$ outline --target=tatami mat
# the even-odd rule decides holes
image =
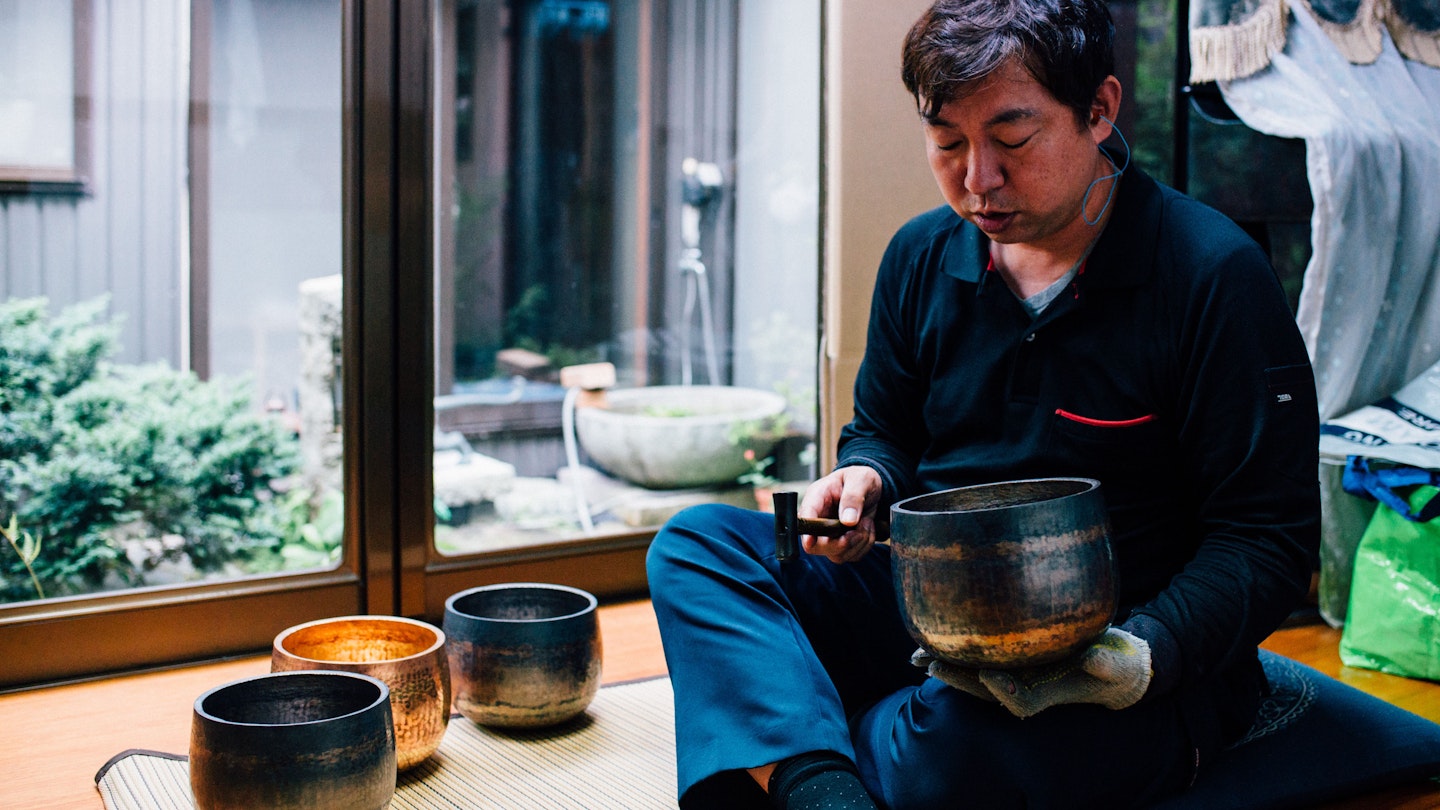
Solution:
[[[559,728],[541,732],[507,732],[480,727],[460,716],[453,717],[439,750],[430,760],[401,775],[391,807],[395,810],[446,808],[517,810],[640,810],[676,807],[673,695],[668,677],[603,687],[583,717]],[[193,807],[186,757],[150,751],[126,751],[109,761],[95,779],[108,810],[189,810]]]

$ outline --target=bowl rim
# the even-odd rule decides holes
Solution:
[[[516,625],[559,621],[577,617],[596,612],[598,605],[598,599],[593,593],[576,587],[552,583],[532,582],[508,582],[473,587],[454,593],[445,600],[445,613],[473,620]],[[588,604],[584,607],[571,613],[539,619],[514,619],[484,616],[458,610],[454,605],[458,600],[476,593],[520,589],[531,589],[561,591],[585,597]]]
[[[442,629],[428,622],[411,618],[378,614],[357,614],[323,618],[297,624],[287,628],[276,635],[272,642],[272,655],[282,655],[293,660],[316,664],[361,665],[390,664],[414,661],[433,655],[445,647],[446,637]],[[362,662],[312,658],[295,653],[283,647],[283,641],[295,634],[314,627],[345,621],[373,621],[379,623],[393,623],[414,626],[432,631],[435,635],[435,641],[423,650],[406,656]]]
[[[892,515],[954,515],[1001,512],[1015,509],[1030,508],[1043,503],[1050,503],[1093,494],[1101,488],[1101,482],[1095,478],[1080,476],[1051,476],[990,482],[950,488],[915,495],[895,502],[891,507]],[[1012,503],[998,506],[989,506],[964,509],[951,509],[930,511],[914,509],[906,506],[922,500],[957,492],[1029,484],[1067,482],[1086,484],[1082,489],[1049,498]]]
[[[194,714],[208,722],[235,728],[289,728],[312,727],[343,721],[377,709],[377,705],[389,705],[390,689],[382,680],[362,673],[337,670],[297,670],[284,672],[272,672],[233,680],[208,689],[196,698],[193,705]],[[289,677],[347,678],[365,681],[378,688],[377,697],[362,707],[346,713],[309,721],[286,723],[254,723],[231,720],[217,716],[203,708],[206,700],[219,692],[240,687],[253,681],[270,680]]]

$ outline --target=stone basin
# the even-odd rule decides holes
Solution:
[[[576,413],[576,431],[579,444],[594,463],[613,476],[652,489],[681,489],[731,484],[751,468],[743,453],[750,448],[758,458],[768,455],[780,437],[770,430],[774,419],[785,412],[786,398],[772,391],[730,386],[683,386],[679,385],[610,390],[606,394],[607,406],[579,408]],[[747,441],[735,442],[736,435],[745,432]]]

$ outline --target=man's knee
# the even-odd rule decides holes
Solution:
[[[737,531],[737,524],[748,511],[721,504],[702,504],[686,508],[670,518],[652,540],[646,556],[647,573],[653,584],[667,568],[677,563],[692,562],[697,556],[714,552],[706,549],[715,544],[728,544]]]

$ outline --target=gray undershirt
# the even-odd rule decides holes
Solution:
[[[1038,317],[1063,291],[1077,275],[1083,263],[1083,258],[1063,276],[1045,289],[1027,298],[1021,299],[1021,304],[1033,318]]]

